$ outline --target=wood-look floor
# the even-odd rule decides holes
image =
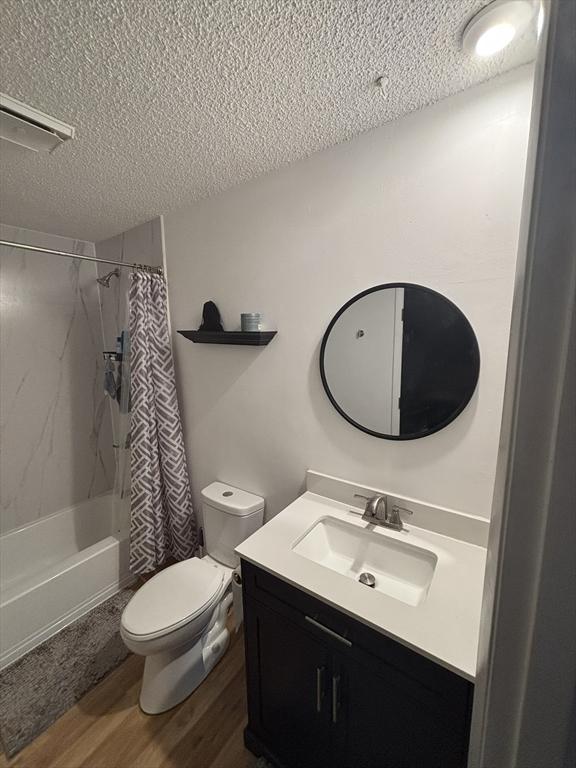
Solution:
[[[181,705],[162,715],[146,716],[138,707],[138,698],[144,658],[132,655],[31,744],[9,761],[0,754],[0,768],[253,768],[256,759],[243,747],[243,730],[246,720],[243,640],[241,633],[232,633],[231,646],[221,661],[198,689]]]

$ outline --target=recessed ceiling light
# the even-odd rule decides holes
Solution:
[[[534,14],[534,5],[532,0],[495,0],[470,19],[464,31],[462,41],[463,47],[469,54],[481,57],[489,57],[504,49],[520,33],[525,29]]]

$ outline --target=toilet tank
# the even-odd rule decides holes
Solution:
[[[204,534],[204,541],[206,553],[219,562],[230,567],[237,567],[239,560],[233,549],[262,526],[265,502],[263,498],[240,489],[218,482],[214,482],[201,491]]]

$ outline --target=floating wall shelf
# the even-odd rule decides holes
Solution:
[[[186,338],[196,343],[261,346],[267,345],[277,333],[277,331],[268,331],[252,332],[238,331],[232,332],[228,331],[213,331],[181,330],[177,332]]]

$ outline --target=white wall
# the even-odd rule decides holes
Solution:
[[[102,336],[96,264],[1,246],[0,251],[0,423],[1,430],[0,493],[0,533],[13,529],[110,489],[114,481],[114,462],[111,425],[103,388]],[[2,239],[94,256],[94,244],[0,224]]]
[[[241,311],[262,311],[278,335],[265,349],[194,344],[175,334],[179,389],[196,503],[202,487],[216,478],[266,496],[269,514],[275,514],[301,491],[307,467],[488,518],[495,473],[532,85],[532,69],[524,68],[273,173],[165,217],[166,254],[173,329],[191,329],[199,326],[203,301],[213,298],[221,309],[226,329],[236,329]],[[463,414],[443,431],[419,440],[403,442],[380,440],[356,430],[332,408],[322,388],[318,367],[319,346],[328,321],[344,302],[365,288],[390,281],[409,281],[429,286],[453,300],[470,319],[482,349],[479,389]]]

